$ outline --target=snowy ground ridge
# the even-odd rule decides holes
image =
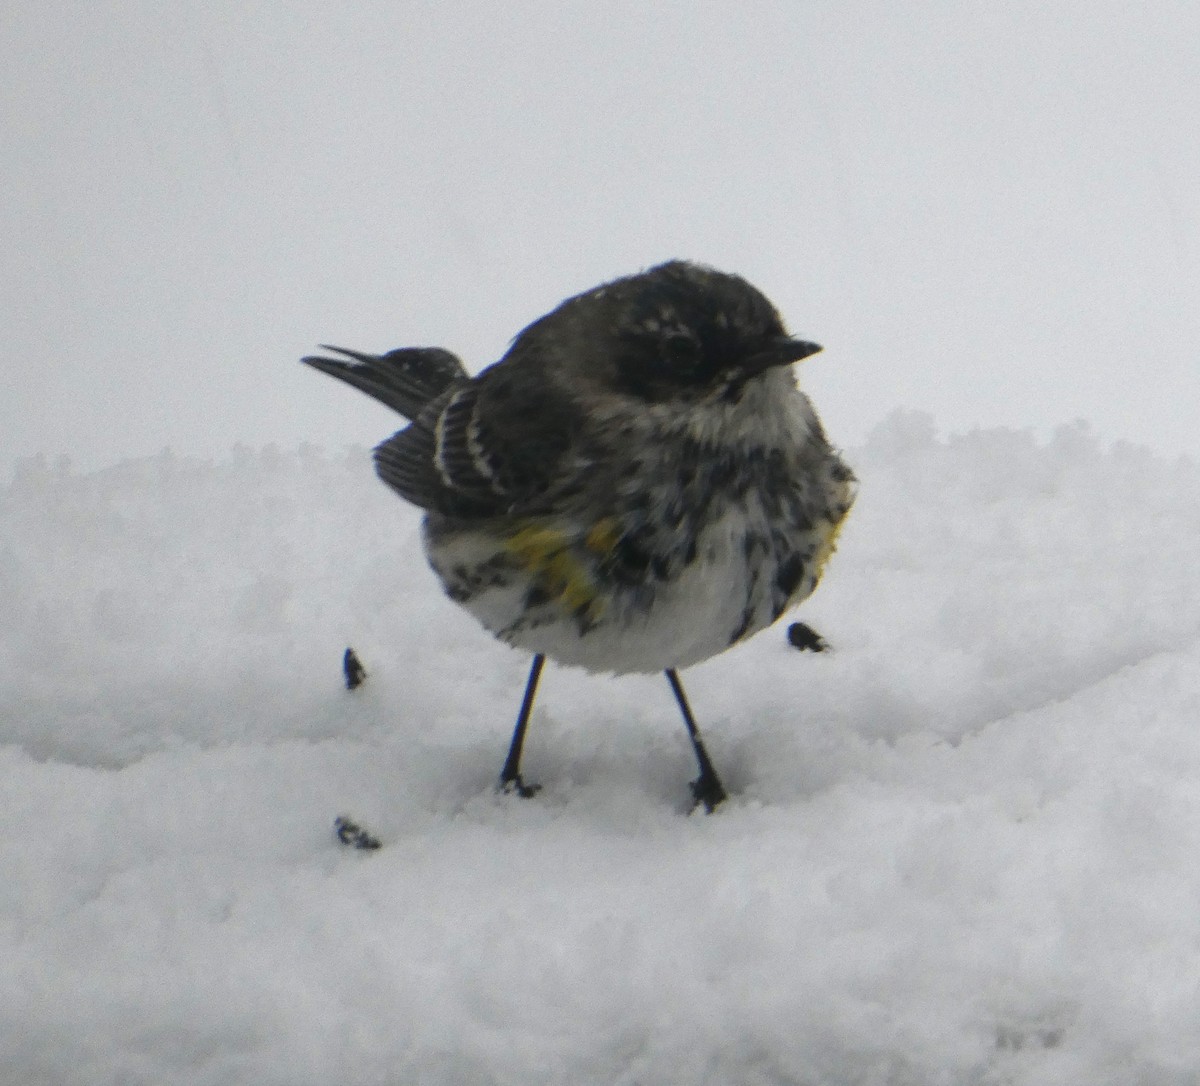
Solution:
[[[708,745],[734,796],[714,817],[686,817],[691,756],[664,682],[548,669],[527,744],[527,772],[546,787],[528,804],[493,792],[528,661],[491,641],[443,598],[419,553],[417,516],[373,479],[366,450],[236,450],[217,464],[165,453],[79,476],[65,462],[23,461],[0,496],[0,800],[8,829],[0,848],[0,1081],[27,1083],[777,1083],[1184,1084],[1200,1079],[1200,572],[1200,468],[1126,445],[1106,446],[1080,423],[1041,442],[1025,431],[989,430],[940,439],[928,416],[898,412],[849,455],[863,492],[818,593],[797,613],[833,645],[821,656],[788,647],[783,624],[685,676]],[[377,854],[339,848],[331,821],[350,811],[385,839]],[[351,694],[342,685],[341,654],[349,644],[363,657],[368,683]]]

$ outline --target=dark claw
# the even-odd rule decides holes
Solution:
[[[515,777],[500,780],[500,789],[505,794],[515,794],[524,799],[532,798],[542,787],[538,784],[526,784],[518,773]]]
[[[381,841],[376,837],[347,817],[339,815],[335,820],[334,825],[335,833],[340,843],[362,850],[374,850],[381,847]]]
[[[801,651],[824,652],[828,647],[827,642],[814,630],[806,624],[801,622],[794,622],[787,629],[787,639],[791,645]]]
[[[694,801],[693,810],[703,805],[706,813],[711,815],[717,806],[726,800],[728,796],[724,788],[716,777],[702,774],[699,778],[689,784]]]
[[[359,659],[353,649],[349,647],[345,651],[343,658],[343,670],[347,689],[354,690],[365,681],[366,673]]]

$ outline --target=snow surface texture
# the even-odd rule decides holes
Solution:
[[[684,676],[711,752],[735,797],[713,817],[685,816],[693,761],[665,681],[548,670],[526,748],[526,772],[545,789],[530,802],[493,793],[528,665],[443,599],[419,552],[417,515],[372,478],[367,451],[235,452],[219,464],[162,455],[79,477],[65,463],[21,462],[0,504],[0,810],[0,1081],[24,1084],[719,1084],[1182,1084],[1200,1080],[1200,469],[1064,427],[1045,445],[1024,432],[982,431],[940,442],[927,416],[895,414],[848,456],[862,478],[861,495],[821,589],[798,613],[832,643],[829,654],[796,653],[782,624]],[[331,820],[350,812],[385,840],[374,854],[337,846]],[[362,657],[369,679],[354,693],[343,688],[340,657],[348,644]]]

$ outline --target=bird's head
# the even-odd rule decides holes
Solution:
[[[788,336],[775,306],[758,290],[742,278],[686,262],[674,261],[606,286],[595,302],[610,313],[609,325],[615,338],[609,353],[613,367],[607,377],[620,392],[654,403],[677,399],[694,402],[737,403],[748,383],[778,368],[787,366],[821,350],[821,346]]]

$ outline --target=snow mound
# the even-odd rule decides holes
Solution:
[[[0,866],[0,1081],[28,1084],[740,1083],[1157,1084],[1194,1082],[1200,1071],[1200,599],[1200,468],[1125,445],[1105,447],[1081,424],[1040,443],[1026,432],[990,430],[940,440],[928,416],[899,412],[848,455],[862,479],[861,496],[822,586],[798,614],[833,646],[825,655],[795,652],[780,626],[685,675],[710,750],[735,797],[714,817],[686,816],[691,756],[665,682],[548,670],[527,743],[526,773],[546,786],[530,803],[493,793],[528,660],[496,644],[443,598],[420,553],[417,515],[374,480],[366,450],[234,451],[218,464],[163,454],[83,476],[43,459],[20,462],[0,500],[0,801],[6,820]],[[349,811],[385,840],[374,854],[338,847],[331,820]],[[354,693],[342,685],[341,653],[353,644],[369,675]]]

